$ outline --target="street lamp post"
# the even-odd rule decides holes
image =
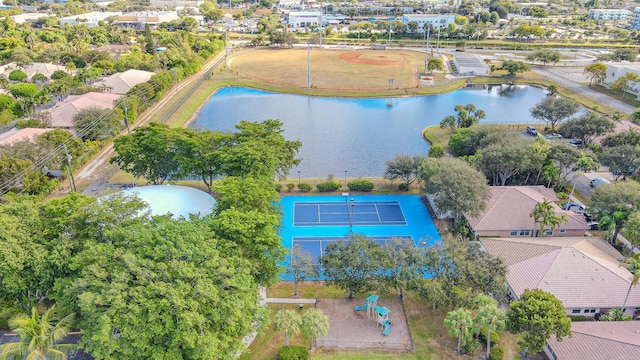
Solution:
[[[430,32],[430,27],[431,27],[430,23],[426,22],[425,25],[427,28],[427,30],[425,32],[423,28],[423,30],[425,35],[425,42],[426,46],[425,51],[424,70],[423,72],[426,74],[427,70],[428,56],[429,42]]]
[[[347,172],[349,171],[345,170],[344,173],[344,184],[346,190],[347,188]]]
[[[300,191],[300,186],[301,182],[300,173],[301,173],[298,169],[297,174],[298,172],[298,191]]]
[[[349,204],[349,193],[347,192],[343,192],[342,195],[345,199],[345,205],[347,212],[350,229],[350,235],[353,235],[353,228],[352,215],[353,209],[350,209]],[[352,206],[353,206],[354,198],[350,198],[351,202]]]

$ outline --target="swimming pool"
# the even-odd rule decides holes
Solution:
[[[281,230],[282,243],[287,249],[291,249],[294,243],[300,244],[304,251],[309,251],[314,258],[321,254],[325,246],[332,241],[348,238],[350,234],[362,234],[381,243],[392,238],[399,238],[412,241],[417,246],[430,246],[442,240],[432,220],[419,195],[350,195],[343,196],[308,196],[286,195],[280,198],[283,214],[283,224]]]

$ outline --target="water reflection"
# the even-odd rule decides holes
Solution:
[[[454,114],[453,108],[458,104],[474,104],[488,114],[483,123],[538,123],[528,111],[547,94],[540,88],[517,85],[502,85],[485,88],[460,90],[444,94],[401,98],[326,98],[274,93],[242,88],[225,88],[217,92],[204,107],[192,126],[218,130],[232,130],[240,120],[261,121],[268,119],[278,119],[284,123],[284,136],[289,139],[302,141],[303,145],[298,156],[303,159],[299,167],[294,169],[291,174],[301,173],[302,177],[324,177],[331,173],[339,177],[347,169],[349,177],[368,176],[382,176],[386,167],[386,161],[393,159],[395,154],[426,154],[429,145],[421,138],[421,130],[431,125],[437,125],[443,117]]]

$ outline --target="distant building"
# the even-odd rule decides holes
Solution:
[[[403,24],[406,26],[410,21],[414,21],[418,23],[417,33],[425,34],[427,24],[433,25],[432,26],[437,29],[446,27],[450,24],[455,22],[455,15],[449,15],[427,14],[403,14],[402,19]]]
[[[278,8],[281,9],[287,9],[300,10],[305,8],[304,1],[302,0],[280,0],[278,3]]]
[[[144,29],[146,24],[153,29],[157,28],[160,23],[168,22],[180,19],[176,11],[142,11],[140,12],[136,12],[125,14],[119,16],[117,22],[120,26],[125,28]]]
[[[633,11],[632,17],[630,22],[631,28],[636,30],[640,30],[640,7],[636,7]]]
[[[11,18],[18,24],[23,24],[27,22],[34,23],[40,19],[48,17],[54,15],[51,15],[47,13],[22,13],[24,14],[12,15]]]
[[[90,108],[109,109],[113,109],[114,107],[113,102],[117,99],[122,96],[117,94],[111,94],[94,92],[90,92],[82,95],[74,95],[68,96],[66,100],[57,104],[50,112],[51,116],[50,127],[55,128],[61,128],[75,132],[75,124],[73,120],[73,117],[82,110]]]
[[[632,16],[632,12],[628,10],[622,9],[590,9],[588,15],[589,18],[597,20],[628,20]]]
[[[48,63],[33,63],[23,68],[19,68],[15,63],[9,63],[0,67],[0,74],[7,76],[14,70],[19,69],[26,73],[30,80],[35,74],[41,74],[45,76],[50,79],[53,73],[59,70],[67,72],[66,68],[64,66]]]
[[[324,20],[322,12],[318,11],[311,12],[307,11],[295,11],[287,13],[286,22],[287,27],[292,28],[303,28],[317,26],[324,26]]]
[[[95,50],[100,51],[104,51],[108,52],[111,57],[116,58],[123,54],[129,53],[130,51],[130,45],[118,44],[108,44],[98,47],[96,47]]]
[[[197,8],[205,2],[204,0],[151,0],[150,2],[152,6],[160,9],[171,8],[184,8],[188,7],[193,8]]]
[[[89,13],[59,18],[60,25],[70,24],[68,25],[85,24],[89,28],[97,26],[100,21],[103,21],[110,17],[117,17],[123,14],[120,12],[91,12]]]
[[[636,73],[640,78],[640,64],[637,63],[621,62],[619,63],[606,63],[607,68],[606,75],[605,79],[602,81],[602,85],[608,87],[619,78],[624,75],[628,73]],[[630,83],[627,88],[627,92],[634,94],[636,97],[640,98],[640,83],[636,82],[634,83]]]

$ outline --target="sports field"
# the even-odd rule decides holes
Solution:
[[[418,76],[424,69],[424,52],[404,50],[334,49],[321,49],[312,47],[310,53],[311,86],[316,88],[333,89],[399,89],[416,88],[418,84]],[[308,81],[308,51],[305,47],[294,49],[253,49],[239,54],[230,61],[230,68],[241,76],[257,80],[281,85],[299,87],[307,87]]]

